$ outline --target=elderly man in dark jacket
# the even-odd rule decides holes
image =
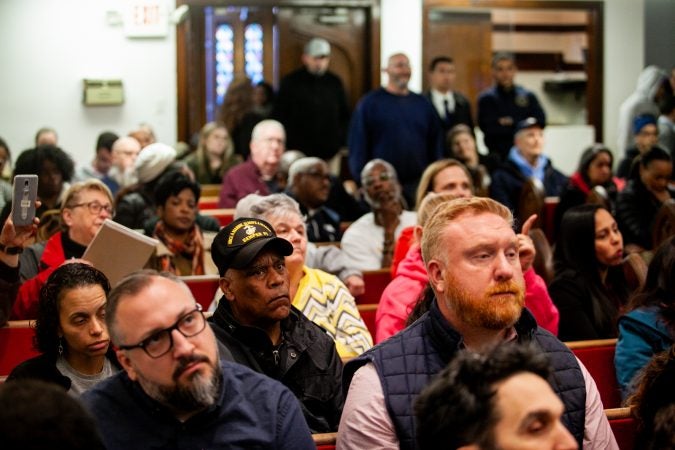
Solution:
[[[291,305],[289,274],[283,259],[294,251],[290,242],[277,237],[271,225],[260,219],[240,218],[221,230],[213,241],[212,257],[220,272],[220,286],[224,295],[210,321],[217,338],[230,349],[235,361],[278,380],[289,388],[299,400],[308,425],[314,434],[337,431],[344,400],[341,389],[342,364],[332,339],[321,329]]]
[[[528,179],[535,178],[543,184],[546,196],[559,196],[569,180],[566,176],[554,168],[549,158],[543,154],[544,139],[543,134],[543,123],[533,116],[517,123],[514,140],[514,145],[509,152],[506,161],[493,174],[490,189],[490,197],[505,205],[518,216],[518,205],[523,186]]]

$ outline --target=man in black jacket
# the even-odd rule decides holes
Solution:
[[[292,306],[289,291],[289,275],[283,259],[294,251],[290,242],[277,237],[271,225],[260,219],[240,218],[221,230],[213,241],[212,257],[220,272],[220,287],[224,295],[210,321],[217,338],[230,349],[235,361],[278,380],[289,388],[300,401],[305,418],[313,433],[336,432],[343,405],[341,386],[342,365],[333,341],[325,332]]]
[[[339,77],[328,70],[330,59],[330,45],[325,39],[315,38],[306,43],[302,57],[303,66],[282,79],[272,116],[283,124],[287,133],[287,148],[299,150],[309,156],[316,156],[328,161],[345,145],[350,113],[343,84]]]

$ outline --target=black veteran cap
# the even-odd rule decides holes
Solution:
[[[262,250],[269,247],[274,249],[284,256],[292,255],[293,247],[287,240],[277,237],[271,225],[263,220],[243,217],[234,221],[219,231],[212,244],[212,258],[222,276],[228,268],[241,269],[247,268]]]

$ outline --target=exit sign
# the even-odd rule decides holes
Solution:
[[[165,37],[168,32],[168,9],[165,0],[129,0],[124,20],[125,32],[127,37],[141,38],[148,37]]]

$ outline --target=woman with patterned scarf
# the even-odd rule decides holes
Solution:
[[[211,258],[205,258],[205,240],[201,230],[196,222],[198,201],[200,196],[200,186],[181,173],[177,172],[165,177],[157,186],[155,190],[155,200],[157,207],[157,214],[159,219],[152,234],[160,243],[155,253],[148,263],[147,267],[162,271],[167,271],[180,276],[193,275],[203,275],[207,273],[215,273],[215,271],[207,270],[205,266]]]

